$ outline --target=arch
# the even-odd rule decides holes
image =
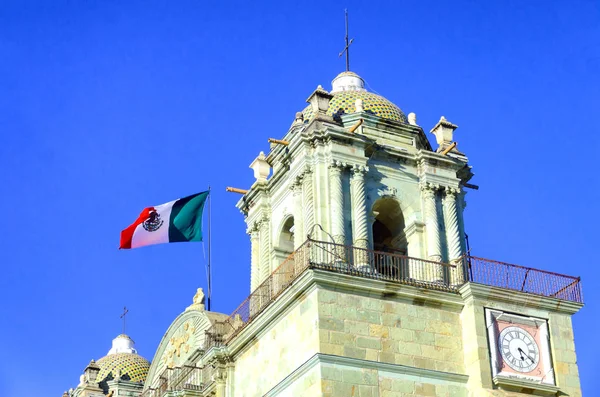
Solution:
[[[279,251],[287,257],[290,254],[294,251],[294,217],[290,215],[284,219],[281,226],[277,242],[277,247]]]
[[[400,203],[393,197],[382,197],[373,204],[372,209],[375,219],[372,227],[373,245],[374,249],[380,251],[388,251],[403,255],[407,254],[407,240],[404,232],[405,226],[405,221],[403,213],[400,207]]]

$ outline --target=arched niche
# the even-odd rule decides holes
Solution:
[[[294,249],[294,218],[290,215],[283,220],[279,229],[279,232],[276,238],[276,245],[274,251],[275,256],[276,260],[274,264],[275,266],[273,270],[279,266],[287,257],[293,253]]]
[[[394,197],[382,197],[373,204],[372,211],[374,217],[374,221],[372,226],[373,246],[375,250],[380,251],[389,252],[397,254],[406,255],[407,251],[407,239],[404,231],[405,227],[405,221],[403,213],[400,207],[400,203]]]

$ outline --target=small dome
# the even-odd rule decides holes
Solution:
[[[355,73],[350,71],[339,74],[332,82],[332,89],[331,93],[334,97],[329,101],[328,115],[340,122],[340,115],[356,112],[355,103],[357,99],[361,99],[363,103],[363,108],[365,112],[370,113],[385,119],[407,123],[407,119],[404,113],[394,104],[385,98],[375,94],[366,91],[364,87],[364,82],[362,78]],[[314,116],[312,107],[308,106],[303,111],[304,121],[309,122]]]
[[[96,364],[101,368],[97,377],[99,384],[115,378],[118,369],[120,372],[121,379],[130,381],[143,383],[146,379],[150,365],[149,361],[139,355],[132,353],[116,353],[114,354],[110,354],[98,360]]]
[[[113,339],[111,348],[106,356],[96,361],[96,365],[100,368],[97,378],[101,388],[108,391],[106,382],[116,378],[119,372],[120,378],[124,380],[141,383],[145,382],[150,366],[150,362],[143,357],[137,354],[137,350],[134,347],[134,342],[128,335],[122,334]]]

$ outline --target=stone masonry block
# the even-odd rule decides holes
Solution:
[[[389,336],[389,328],[386,326],[381,325],[377,324],[369,324],[369,335],[372,336],[382,338],[388,338]]]
[[[362,335],[366,336],[369,335],[369,328],[367,323],[355,321],[347,320],[348,321],[344,321],[344,329],[343,327],[344,332],[350,333],[356,335]]]
[[[368,337],[357,337],[356,342],[356,346],[361,348],[376,349],[381,349],[382,345],[382,341],[378,338]]]
[[[366,350],[363,348],[357,348],[350,346],[344,346],[343,348],[343,352],[344,356],[354,358],[361,359],[365,359],[366,357]]]

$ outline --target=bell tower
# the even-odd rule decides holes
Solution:
[[[309,239],[335,243],[340,251],[348,251],[344,246],[366,251],[348,253],[354,256],[355,266],[370,266],[366,261],[355,260],[368,251],[392,252],[414,258],[448,262],[459,260],[465,252],[463,213],[465,202],[464,186],[472,176],[467,157],[456,149],[453,137],[456,126],[442,117],[431,131],[437,140],[438,148],[432,149],[423,129],[417,124],[414,112],[407,116],[389,100],[365,90],[363,78],[347,70],[333,80],[331,93],[319,86],[307,100],[309,106],[297,114],[291,127],[282,140],[273,140],[269,154],[262,153],[251,163],[256,180],[249,191],[238,203],[238,208],[246,215],[247,231],[251,240],[251,291],[264,280],[295,250]],[[464,271],[459,264],[452,274],[443,274],[438,277],[461,279]]]

